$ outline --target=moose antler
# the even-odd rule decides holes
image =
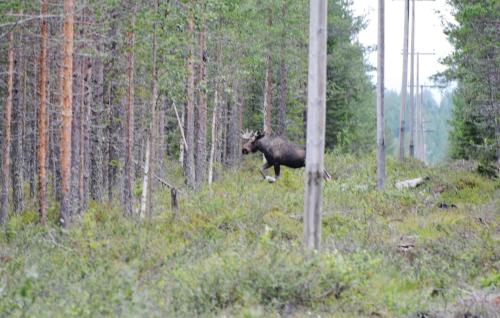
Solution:
[[[241,138],[245,140],[248,140],[254,137],[255,136],[255,132],[253,131],[246,130],[241,132]]]

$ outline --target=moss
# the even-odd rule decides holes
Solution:
[[[244,163],[245,168],[224,173],[212,186],[180,197],[180,210],[174,215],[169,207],[170,194],[167,188],[158,192],[154,218],[147,220],[125,219],[118,206],[91,202],[88,211],[68,230],[57,227],[58,212],[56,204],[50,202],[48,227],[37,226],[37,214],[33,211],[11,218],[0,235],[0,312],[8,316],[72,317],[89,316],[203,316],[274,317],[289,312],[297,316],[314,315],[347,317],[377,314],[388,316],[409,316],[417,312],[428,312],[454,301],[464,286],[480,289],[498,287],[498,258],[500,254],[496,226],[498,222],[498,182],[458,168],[451,169],[447,166],[427,167],[416,161],[400,162],[388,158],[387,190],[379,192],[374,187],[375,162],[372,157],[359,158],[349,155],[331,154],[326,159],[326,166],[335,179],[323,185],[322,253],[306,255],[302,249],[303,171],[283,168],[281,180],[274,184],[265,183],[255,170],[261,162],[251,160]],[[400,191],[392,186],[396,181],[425,175],[430,179],[419,188]],[[166,170],[175,184],[182,184],[180,168],[170,163]],[[401,251],[400,244],[410,238],[415,242],[409,251]],[[458,206],[449,210],[437,208],[440,201]],[[441,194],[435,191],[437,187],[445,189]]]

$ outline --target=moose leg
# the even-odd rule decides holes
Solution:
[[[265,174],[265,170],[266,170],[272,166],[274,165],[267,162],[261,167],[260,172],[264,179],[272,183],[276,181],[275,178],[268,176]]]
[[[274,167],[275,174],[275,178],[278,179],[280,175],[280,166],[279,164],[275,164]]]

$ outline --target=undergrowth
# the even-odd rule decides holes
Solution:
[[[56,226],[57,208],[51,207],[49,226],[37,226],[35,209],[10,218],[0,235],[0,316],[5,317],[152,317],[235,316],[239,317],[312,316],[384,316],[388,317],[445,316],[467,311],[474,315],[487,316],[496,313],[493,296],[499,297],[499,241],[500,183],[471,172],[446,165],[429,168],[416,161],[401,163],[389,159],[386,190],[379,192],[374,187],[375,163],[370,157],[360,158],[348,155],[328,155],[326,165],[334,180],[325,184],[322,224],[323,242],[321,252],[306,256],[302,248],[303,170],[282,169],[282,178],[275,184],[264,183],[257,171],[259,164],[258,160],[246,160],[238,170],[227,170],[214,184],[195,193],[186,192],[181,196],[179,212],[171,213],[168,190],[159,191],[153,217],[144,221],[124,218],[117,204],[93,204],[67,231]],[[393,186],[396,181],[424,176],[427,180],[421,187],[399,191]],[[469,296],[485,294],[484,301],[465,307]],[[169,179],[179,182],[178,168],[169,170]]]

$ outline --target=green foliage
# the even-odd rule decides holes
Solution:
[[[496,74],[500,66],[500,60],[498,52],[498,44],[500,40],[497,23],[500,17],[500,5],[498,1],[492,0],[471,1],[457,0],[451,0],[450,3],[454,9],[453,13],[456,23],[448,25],[446,30],[449,40],[455,46],[455,51],[443,61],[450,68],[443,75],[444,79],[458,81],[458,86],[454,95],[455,107],[453,113],[451,140],[451,155],[455,158],[473,159],[487,162],[497,161],[500,154],[500,113],[498,88],[500,84]]]
[[[373,86],[367,74],[368,68],[364,58],[367,49],[362,46],[356,39],[357,34],[364,28],[363,18],[355,16],[350,7],[350,1],[341,1],[329,1],[328,32],[327,52],[328,56],[327,75],[328,80],[326,124],[328,128],[326,132],[326,147],[331,149],[336,148],[346,151],[355,152],[364,152],[373,149],[375,134],[375,98]]]
[[[283,178],[274,184],[264,183],[257,171],[259,160],[247,160],[239,171],[227,171],[219,181],[197,192],[182,196],[180,202],[181,209],[174,215],[168,208],[169,191],[160,192],[155,217],[142,221],[124,218],[121,211],[110,206],[93,203],[69,230],[57,227],[57,213],[51,210],[47,227],[37,226],[35,211],[11,217],[0,236],[0,316],[75,317],[106,316],[138,317],[181,316],[231,316],[254,317],[283,315],[360,316],[412,316],[422,312],[438,312],[465,297],[463,289],[487,291],[498,287],[498,239],[497,232],[500,183],[450,165],[426,168],[418,161],[397,162],[389,158],[387,188],[384,192],[376,191],[374,185],[375,163],[373,157],[331,154],[326,159],[326,165],[335,180],[324,185],[323,244],[321,253],[305,255],[302,249],[303,174],[301,170],[284,169]],[[400,191],[392,186],[396,181],[424,175],[430,179],[419,188]],[[169,161],[167,174],[178,175],[179,168]],[[441,201],[457,207],[449,210],[437,208]],[[407,251],[402,251],[400,245],[408,241],[414,245]],[[443,193],[434,192],[439,186]]]

